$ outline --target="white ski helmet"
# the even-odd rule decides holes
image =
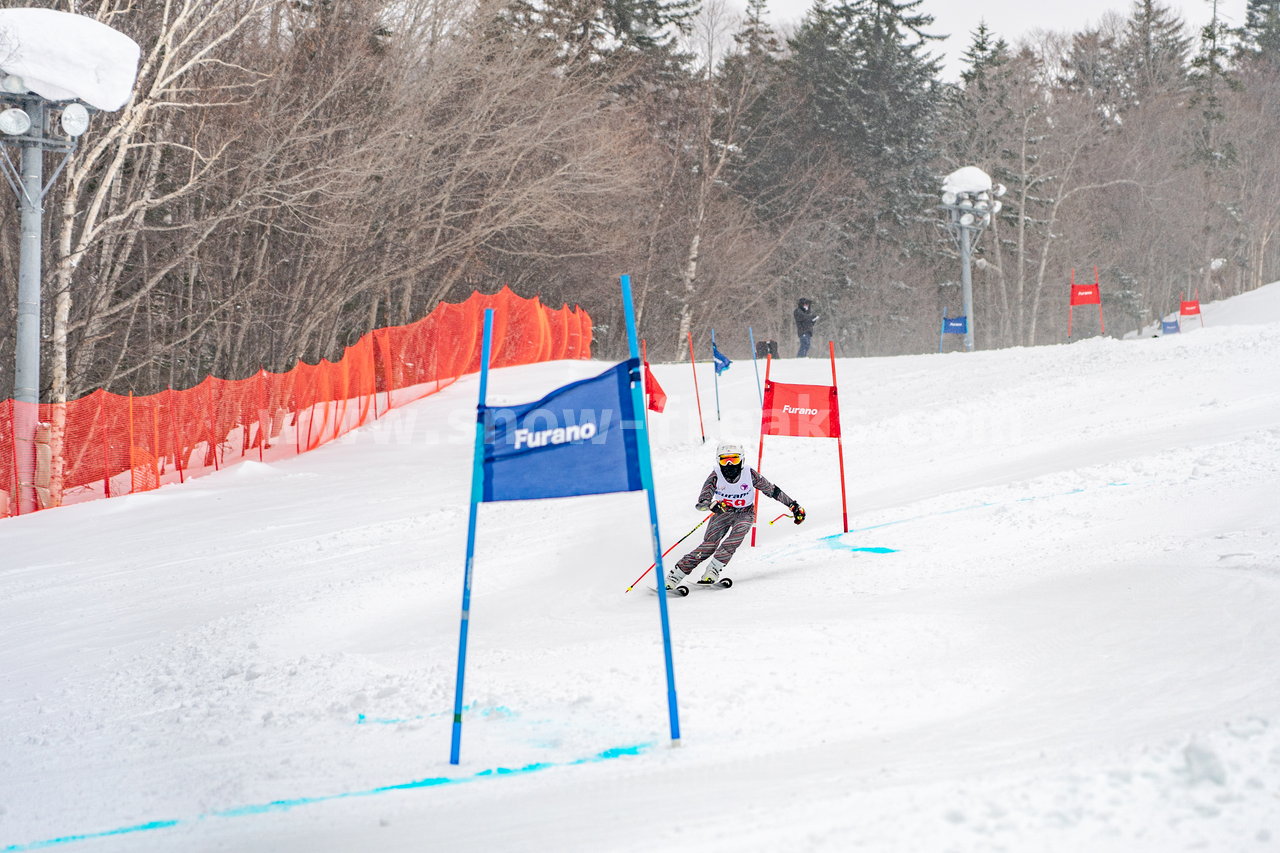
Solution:
[[[741,459],[745,460],[745,450],[741,444],[733,441],[723,441],[718,444],[716,451],[717,460],[724,455],[737,454]]]

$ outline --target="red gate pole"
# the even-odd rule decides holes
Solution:
[[[758,523],[755,519],[758,514],[759,496],[759,491],[755,489],[753,507],[753,522],[751,530],[750,547],[756,547],[756,535]],[[757,466],[756,470],[762,473],[763,445],[765,425],[765,418],[768,414],[762,405],[762,415]],[[770,352],[766,357],[766,368],[764,388],[768,392],[772,356]],[[766,398],[772,399],[771,395],[766,393]]]
[[[1095,286],[1098,297],[1098,306],[1100,330],[1100,334],[1105,334],[1105,324],[1103,318],[1103,309],[1102,305],[1100,283],[1097,266],[1095,264]]]
[[[641,339],[641,382],[642,394],[645,405],[644,410],[645,423],[647,424],[648,420],[649,389],[647,359],[647,340]]]
[[[1074,268],[1072,268],[1071,273],[1069,289],[1069,301],[1067,334],[1068,342],[1070,341],[1072,329],[1073,310],[1074,290]]]
[[[837,442],[841,489],[844,532],[849,533],[847,504],[845,470],[842,445],[842,437],[838,431],[836,436]],[[829,340],[829,347],[831,362],[833,385],[833,395],[836,405],[835,409],[837,420],[839,419],[838,386],[836,374],[836,365],[834,353],[834,342]]]
[[[692,370],[693,370],[693,379],[699,422],[702,443],[706,443],[706,438],[700,401],[696,371],[696,363],[692,341],[691,333],[687,333],[687,338]]]

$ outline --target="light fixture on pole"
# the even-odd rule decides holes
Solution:
[[[953,172],[944,179],[941,197],[941,208],[947,212],[947,228],[958,246],[962,263],[962,288],[963,308],[966,324],[964,343],[967,352],[974,349],[974,328],[971,269],[973,252],[983,230],[991,223],[992,217],[1000,212],[1003,203],[998,200],[1006,192],[1003,185],[993,185],[990,176],[977,167],[967,166]]]

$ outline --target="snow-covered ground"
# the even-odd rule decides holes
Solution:
[[[683,743],[670,746],[656,595],[624,591],[651,561],[642,494],[481,506],[461,765],[448,763],[476,386],[474,376],[307,456],[272,465],[249,462],[186,485],[0,521],[0,851],[838,851],[1250,851],[1280,844],[1280,284],[1204,310],[1205,328],[1165,338],[839,362],[851,533],[843,536],[833,441],[769,438],[763,471],[807,506],[806,524],[761,525],[759,548],[743,548],[730,566],[737,585],[669,601]],[[672,402],[652,423],[663,540],[673,542],[702,518],[692,505],[713,453],[700,442],[687,364],[656,368]],[[751,362],[738,360],[719,385],[724,419],[717,424],[709,366],[700,377],[709,432],[756,444],[760,410]],[[602,365],[564,362],[496,371],[491,401],[526,401]],[[826,382],[830,365],[819,358],[775,364],[779,381]],[[766,500],[765,522],[783,509]]]

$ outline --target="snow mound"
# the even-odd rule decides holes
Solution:
[[[1202,306],[1206,326],[1211,325],[1254,325],[1280,322],[1280,281],[1228,299]]]

